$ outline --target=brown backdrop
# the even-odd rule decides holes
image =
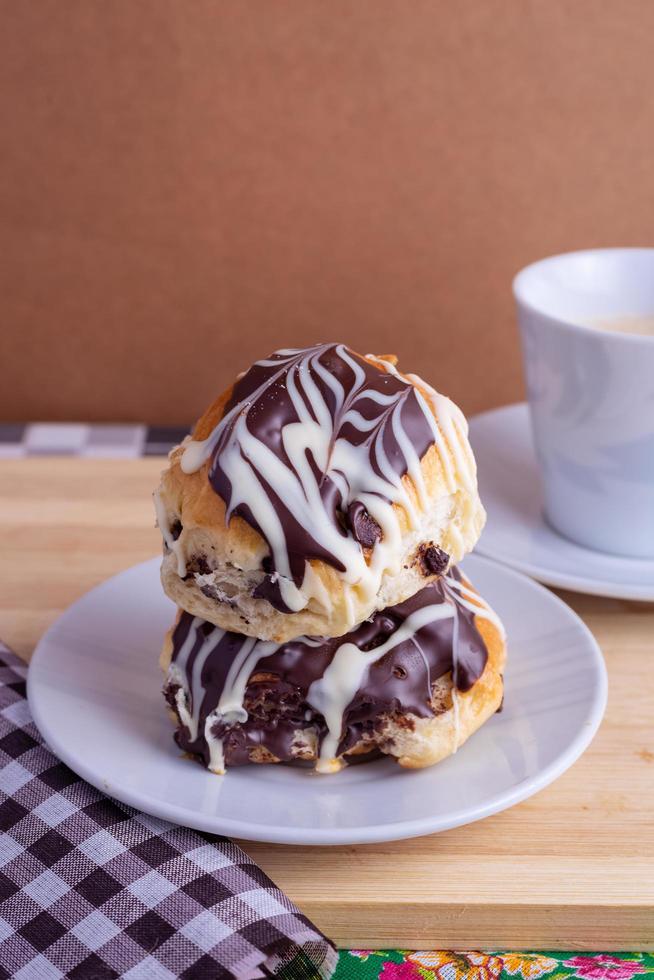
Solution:
[[[517,399],[522,392],[509,280],[520,266],[546,253],[599,244],[651,244],[654,225],[654,2],[648,0],[59,0],[0,0],[0,97],[3,122],[0,162],[0,290],[2,314],[0,417],[7,419],[77,419],[187,421],[242,367],[275,347],[341,337],[359,350],[397,351],[404,366],[420,372],[471,411]]]

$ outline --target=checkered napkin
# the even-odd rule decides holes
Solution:
[[[226,839],[167,824],[109,799],[77,777],[47,749],[31,719],[25,695],[26,668],[17,657],[0,644],[0,958],[0,977],[21,980],[105,980],[122,977],[138,980],[214,980],[238,978],[282,977],[286,980],[316,980],[330,976],[336,966],[336,951],[241,849]]]

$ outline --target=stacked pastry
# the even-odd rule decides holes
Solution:
[[[387,753],[409,768],[430,765],[449,755],[501,705],[505,642],[501,622],[455,565],[474,546],[484,522],[465,418],[455,405],[416,376],[400,374],[394,357],[360,356],[341,344],[323,344],[304,349],[281,350],[254,364],[205,412],[192,435],[173,451],[155,496],[157,518],[164,540],[163,587],[180,609],[162,650],[166,699],[174,716],[178,746],[216,772],[243,763],[312,762],[320,772],[335,772],[346,762]]]

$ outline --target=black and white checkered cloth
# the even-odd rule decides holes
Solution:
[[[26,456],[61,455],[101,458],[134,458],[153,455],[166,455],[173,446],[181,442],[192,427],[167,427],[132,424],[32,423],[0,423],[0,459],[19,458]]]
[[[21,980],[107,980],[122,977],[132,980],[221,980],[227,978],[281,977],[285,980],[316,980],[329,977],[336,966],[336,952],[330,944],[238,846],[223,838],[175,826],[139,813],[106,797],[76,776],[47,749],[32,721],[25,695],[26,666],[0,643],[0,977]]]

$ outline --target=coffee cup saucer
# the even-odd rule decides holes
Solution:
[[[654,602],[654,559],[636,559],[611,555],[583,547],[563,537],[551,528],[543,516],[541,487],[527,404],[519,403],[482,413],[470,420],[470,440],[477,460],[480,494],[488,515],[487,523],[475,551],[512,567],[545,584],[578,592],[616,598]]]

